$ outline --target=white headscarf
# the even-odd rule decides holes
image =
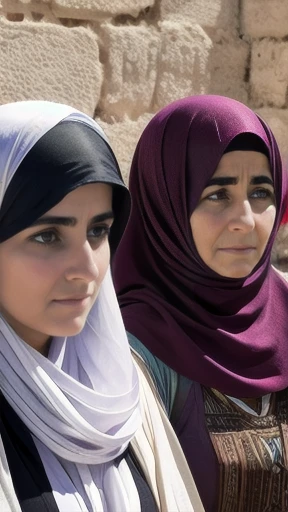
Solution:
[[[160,510],[194,511],[187,488],[175,463],[155,399],[141,371],[133,363],[109,269],[102,284],[100,292],[81,333],[69,338],[54,338],[47,359],[20,339],[4,319],[0,317],[0,390],[14,410],[31,432],[52,488],[60,512],[122,512],[126,511],[140,512],[140,502],[137,489],[125,459],[117,465],[113,460],[123,453],[133,438],[145,474]],[[6,190],[20,163],[37,141],[49,130],[65,118],[86,123],[107,141],[102,129],[89,117],[67,106],[48,102],[30,101],[0,106],[0,178],[1,182],[0,207]],[[6,496],[11,480],[7,472],[7,462],[0,443],[0,475],[6,473],[5,485],[2,490]],[[11,491],[8,500],[17,511],[17,500]],[[141,413],[139,402],[139,385],[138,372],[141,377]],[[202,511],[197,493],[192,485],[192,494]],[[160,471],[164,484],[160,482],[157,467]],[[163,461],[155,460],[156,452]],[[158,452],[158,445],[162,447],[161,457]],[[141,414],[145,424],[141,426]],[[164,467],[170,459],[169,468]],[[148,409],[152,405],[153,413]]]

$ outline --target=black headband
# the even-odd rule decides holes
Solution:
[[[258,136],[252,133],[243,133],[238,135],[233,139],[226,148],[224,154],[229,152],[236,151],[254,151],[259,152],[265,154],[269,158],[269,152],[267,147],[263,140]]]
[[[81,122],[69,121],[64,120],[49,131],[38,141],[24,158],[12,179],[5,193],[0,212],[0,242],[4,241],[30,226],[32,222],[41,216],[62,200],[67,194],[80,186],[90,183],[107,183],[113,187],[113,208],[115,219],[111,230],[110,243],[112,253],[116,249],[126,225],[130,210],[130,196],[128,190],[123,182],[117,161],[108,143],[94,130],[89,126]]]

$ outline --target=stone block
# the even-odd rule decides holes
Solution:
[[[288,147],[287,143],[288,123],[288,111],[286,110],[269,108],[257,109],[257,112],[269,125],[276,139],[279,146],[284,166],[288,170]],[[276,267],[284,272],[287,272],[286,276],[288,277],[288,224],[280,227],[278,234],[273,247],[272,256],[272,262]]]
[[[114,17],[118,15],[130,15],[134,17],[137,17],[141,11],[154,5],[155,0],[51,0],[51,8],[53,13],[59,17],[95,20],[106,17]]]
[[[288,223],[280,226],[276,239],[273,246],[272,253],[271,261],[274,266],[280,271],[286,273],[282,276],[288,281]]]
[[[276,139],[279,146],[284,166],[288,173],[288,147],[287,143],[288,123],[288,110],[269,108],[263,108],[256,111],[269,125]],[[281,226],[277,235],[273,248],[271,262],[280,270],[287,273],[283,276],[288,280],[288,224],[286,224]]]
[[[102,69],[99,59],[99,51],[96,36],[87,29],[81,28],[68,29],[64,27],[52,24],[27,22],[15,23],[0,19],[0,102],[5,103],[15,101],[33,99],[42,99],[65,103],[69,104],[93,116],[96,107],[99,100],[102,83]]]
[[[45,15],[50,12],[50,8],[51,0],[39,0],[41,1],[35,0],[2,0],[2,5],[3,11],[7,13],[28,14],[32,12]]]
[[[160,5],[160,16],[163,21],[171,21],[184,20],[190,23],[199,24],[204,28],[229,29],[232,31],[236,30],[238,26],[238,15],[239,13],[238,0],[161,0]]]
[[[159,51],[159,34],[152,28],[149,29],[144,26],[118,26],[106,25],[103,30],[103,37],[101,37],[101,44],[103,48],[103,61],[105,65],[105,78],[103,86],[101,105],[101,109],[109,117],[114,117],[119,120],[122,119],[125,114],[134,119],[145,112],[150,109],[155,87],[157,70],[157,66]]]
[[[269,106],[278,107],[284,107],[286,104],[286,99],[288,79],[288,42],[279,42],[268,39],[264,39],[260,41],[256,41],[252,44],[251,65],[250,81],[251,91],[251,99],[253,104],[257,107]]]
[[[283,161],[288,170],[288,146],[287,142],[288,124],[288,109],[265,108],[261,108],[256,110],[259,115],[267,122],[271,129],[274,135],[279,146]]]
[[[233,38],[223,38],[214,42],[209,61],[210,76],[210,81],[209,94],[218,94],[230,97],[238,100],[244,103],[248,102],[247,84],[245,80],[248,63],[249,51],[249,45],[245,42],[239,39]]]
[[[270,37],[282,38],[288,35],[288,4],[287,0],[242,0],[241,17],[241,33],[242,33],[253,38]]]
[[[158,70],[157,83],[155,91],[155,108],[158,109],[179,98],[195,94],[207,93],[209,86],[209,71],[208,66],[209,57],[212,46],[212,42],[199,25],[193,25],[168,21],[161,23],[161,50],[158,63]]]
[[[112,124],[105,122],[100,118],[96,118],[97,121],[103,129],[108,137],[120,167],[121,172],[127,185],[128,183],[129,173],[134,152],[139,139],[144,129],[153,116],[155,114],[145,114],[134,121],[127,118],[121,122],[117,122]]]

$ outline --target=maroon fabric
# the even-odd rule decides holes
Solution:
[[[143,132],[135,152],[130,177],[130,189],[132,197],[132,214],[114,261],[114,277],[126,328],[146,345],[150,351],[176,371],[197,382],[237,397],[253,397],[288,387],[288,286],[270,265],[271,248],[285,208],[284,201],[286,178],[281,164],[278,147],[268,126],[243,104],[228,98],[217,96],[196,96],[186,98],[169,105],[156,115]],[[223,278],[205,265],[198,254],[192,238],[189,219],[207,183],[214,172],[228,144],[241,133],[253,133],[263,140],[269,151],[271,170],[276,194],[277,218],[270,238],[261,260],[250,275],[243,279]]]
[[[199,383],[193,382],[190,386],[189,392],[187,398],[177,422],[174,425],[170,419],[183,450],[192,474],[203,505],[206,512],[214,512],[218,510],[220,483],[220,467],[215,450],[212,443],[208,429],[207,429],[202,388]]]

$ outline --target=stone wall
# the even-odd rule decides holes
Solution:
[[[141,132],[156,111],[177,98],[193,94],[210,93],[226,95],[246,103],[268,121],[278,140],[284,160],[288,165],[288,0],[0,0],[0,103],[29,99],[45,99],[70,104],[94,117],[104,129],[109,137],[126,181],[128,176],[132,155]],[[288,236],[282,232],[275,247],[275,258],[285,262],[288,271]]]
[[[141,132],[156,110],[177,98],[191,94],[216,93],[234,97],[254,108],[269,122],[277,137],[285,160],[288,156],[288,146],[286,142],[288,123],[287,85],[288,79],[288,0],[0,0],[0,103],[29,99],[48,99],[70,104],[84,111],[97,119],[109,136],[124,174],[127,179],[132,153]]]

